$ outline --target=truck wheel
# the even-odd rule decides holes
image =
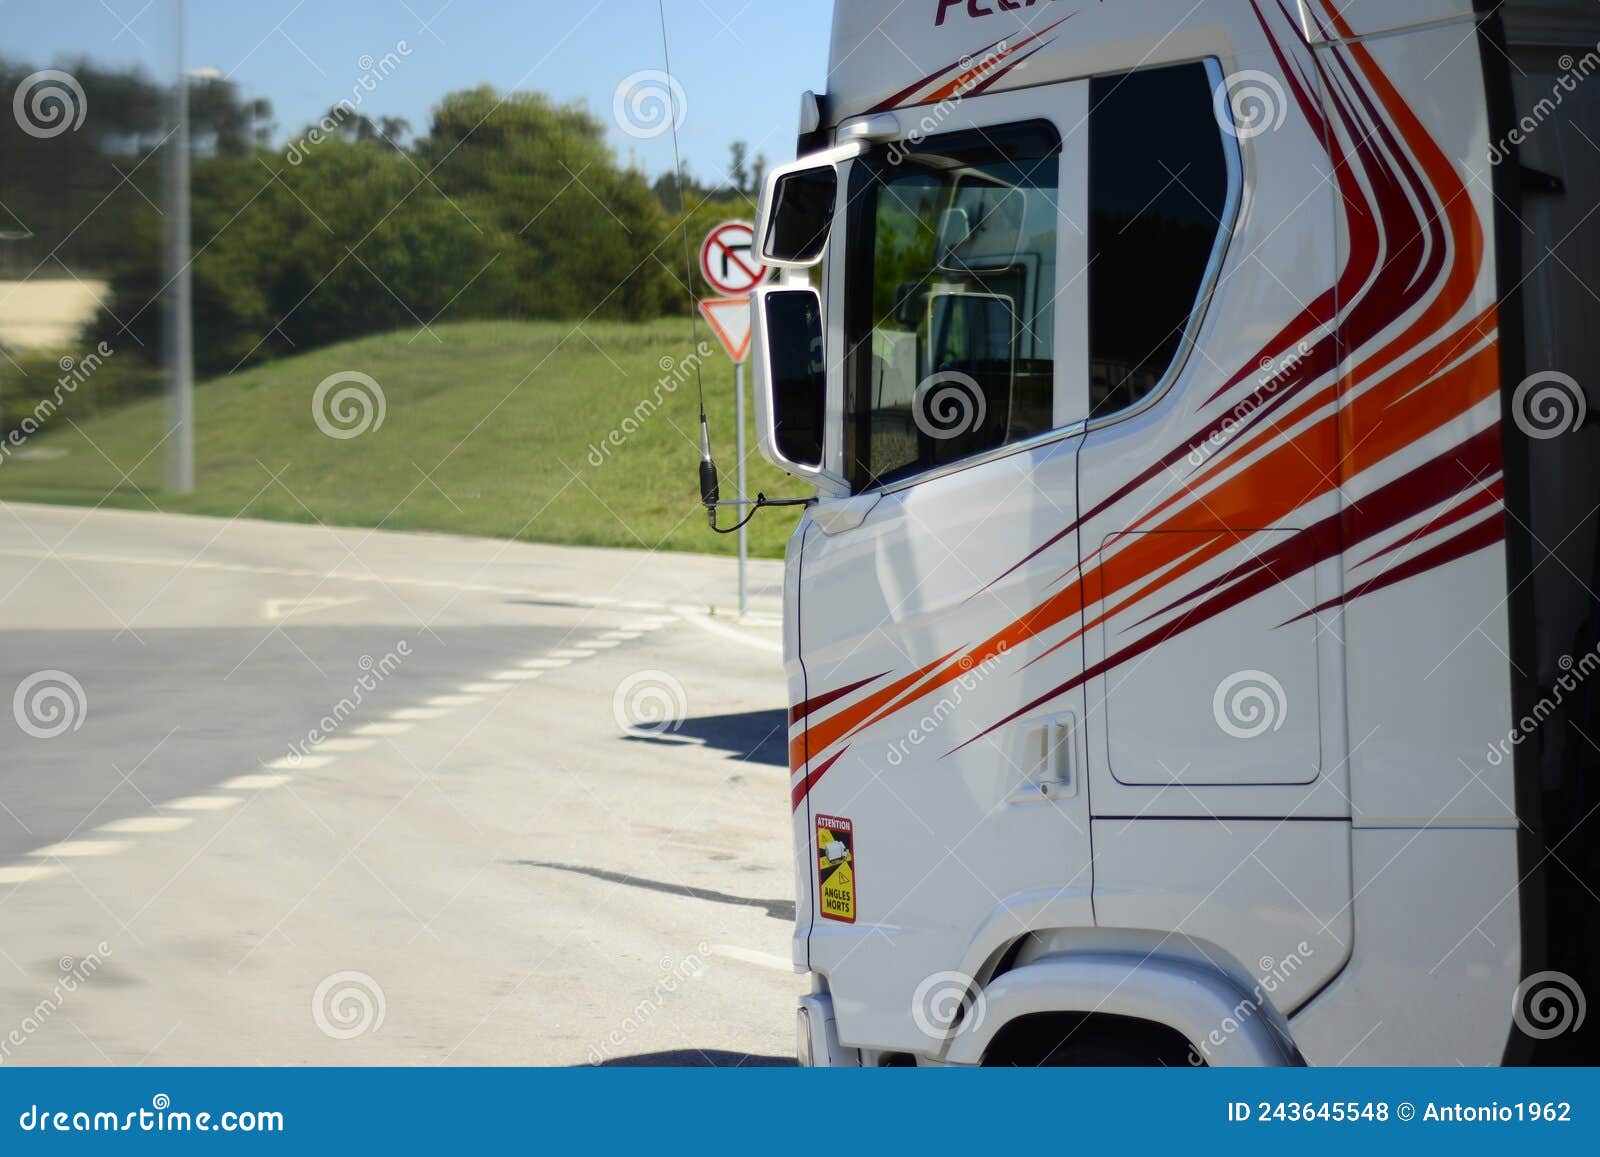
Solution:
[[[989,1063],[1033,1067],[1192,1067],[1203,1064],[1185,1037],[1166,1026],[1126,1017],[1108,1015],[1092,1016],[1063,1015],[1028,1019],[1032,1022],[1012,1026],[1019,1031],[1002,1033]]]

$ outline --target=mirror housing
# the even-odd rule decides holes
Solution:
[[[844,478],[825,468],[829,423],[825,341],[820,294],[808,286],[767,285],[756,290],[752,297],[752,340],[758,444],[763,456],[781,469],[802,480],[834,490],[847,490]]]
[[[818,264],[824,256],[843,182],[840,165],[861,155],[866,146],[858,142],[820,152],[770,171],[765,179],[757,213],[757,257],[767,267],[781,269],[808,269]]]
[[[762,261],[769,266],[806,267],[819,263],[826,249],[838,195],[838,170],[831,165],[813,167],[780,176],[773,186],[772,211],[760,235]]]

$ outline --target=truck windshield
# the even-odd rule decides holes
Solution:
[[[1035,122],[1002,128],[949,134],[877,150],[852,170],[847,265],[847,454],[858,490],[869,489],[1052,429],[1060,137],[1049,122]]]

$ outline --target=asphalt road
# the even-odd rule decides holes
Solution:
[[[757,562],[751,617],[735,619],[734,566],[723,560],[126,513],[0,505],[0,1064],[786,1064],[793,1051],[792,890],[778,622],[781,567]]]

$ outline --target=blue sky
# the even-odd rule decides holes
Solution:
[[[583,100],[610,126],[618,84],[642,70],[660,69],[662,54],[655,0],[189,0],[190,67],[215,69],[273,104],[279,139],[286,139],[352,90],[363,73],[363,58],[379,59],[405,41],[410,55],[360,103],[364,114],[402,116],[422,132],[431,106],[447,91],[488,83],[500,89],[539,89],[564,100]],[[775,162],[792,156],[800,92],[825,88],[830,0],[666,0],[675,72],[686,98],[682,142],[690,171],[705,181],[722,176],[730,140],[745,139]],[[40,67],[85,55],[101,62],[142,62],[157,75],[171,70],[175,0],[0,0],[4,56]],[[672,168],[670,135],[641,140],[614,128],[613,143],[654,175]]]

